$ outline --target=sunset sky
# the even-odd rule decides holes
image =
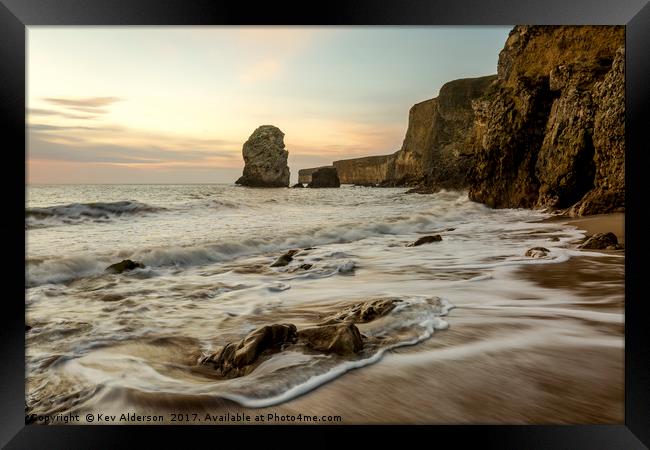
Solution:
[[[284,132],[292,183],[301,168],[330,164],[333,160],[392,152],[400,148],[407,127],[408,111],[413,104],[436,96],[441,85],[450,80],[496,73],[497,58],[511,27],[184,27],[29,27],[27,38],[28,59],[27,64],[28,132],[27,183],[233,183],[243,170],[242,144],[258,125],[274,124]]]

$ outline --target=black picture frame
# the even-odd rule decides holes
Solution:
[[[0,394],[0,444],[9,448],[121,448],[138,437],[145,438],[152,448],[154,440],[172,445],[178,433],[206,439],[217,446],[226,444],[225,439],[269,439],[280,431],[302,434],[297,441],[335,445],[343,440],[333,435],[359,431],[359,427],[255,427],[254,433],[248,426],[182,427],[146,426],[26,426],[24,412],[25,380],[24,290],[19,281],[24,275],[18,261],[25,256],[25,233],[20,218],[25,205],[25,85],[26,27],[33,25],[421,25],[596,24],[626,24],[626,210],[625,367],[625,423],[620,425],[531,426],[464,426],[400,427],[407,430],[396,430],[392,427],[361,427],[363,438],[393,435],[402,440],[396,431],[420,434],[419,438],[439,444],[449,440],[455,447],[470,443],[485,448],[637,449],[650,447],[650,378],[646,300],[642,280],[644,276],[643,256],[649,253],[641,234],[644,203],[643,178],[649,151],[645,134],[649,125],[650,75],[650,5],[647,0],[493,0],[489,1],[463,0],[428,1],[420,0],[341,0],[301,4],[270,2],[226,2],[206,0],[0,0],[0,125],[5,165],[1,178],[5,215],[0,225],[5,239],[3,262],[4,288],[0,332],[2,351]]]

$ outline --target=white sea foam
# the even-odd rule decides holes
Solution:
[[[583,300],[566,291],[539,288],[517,276],[517,269],[525,265],[549,265],[588,255],[597,272],[617,255],[580,251],[570,248],[585,232],[557,222],[539,222],[549,214],[524,210],[492,210],[468,200],[466,193],[444,192],[428,196],[404,195],[404,189],[366,189],[345,187],[337,190],[283,189],[250,189],[227,186],[87,186],[30,188],[28,208],[50,209],[54,205],[117,203],[128,197],[141,205],[161,205],[165,210],[107,215],[108,219],[80,215],[78,221],[69,225],[57,218],[58,225],[27,230],[26,293],[27,320],[33,327],[27,334],[27,367],[35,388],[29,394],[37,406],[67,409],[66,386],[79,384],[85,406],[112,397],[127,398],[130,392],[166,393],[230,398],[246,406],[270,406],[306,393],[348,371],[377,362],[394,347],[419,343],[436,330],[458,326],[445,303],[432,309],[422,302],[430,296],[442,296],[462,308],[480,308],[498,318],[500,311],[534,315],[552,314],[564,320],[618,327],[615,315],[581,314]],[[273,356],[251,374],[237,379],[216,381],[175,375],[181,361],[164,362],[168,352],[152,344],[151,355],[132,354],[120,345],[157,337],[182,339],[169,351],[183,351],[181,362],[195,349],[207,352],[267,323],[295,323],[300,329],[353,302],[386,296],[406,299],[385,318],[358,326],[367,337],[385,337],[388,343],[349,359],[287,351]],[[126,258],[144,262],[146,268],[120,274],[105,274],[105,267]],[[268,267],[283,252],[300,248],[286,267]],[[441,234],[442,241],[416,247],[406,245],[428,234]],[[541,258],[525,257],[526,249],[538,246],[549,248],[549,254]],[[45,394],[58,381],[62,383],[60,405]],[[578,335],[554,330],[559,341],[574,342]]]

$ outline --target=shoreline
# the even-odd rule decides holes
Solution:
[[[138,414],[155,414],[176,412],[221,415],[228,419],[220,423],[239,424],[243,422],[230,415],[239,413],[251,417],[277,415],[277,420],[251,421],[258,424],[312,424],[316,422],[285,421],[279,418],[294,416],[341,416],[341,421],[317,420],[319,424],[619,424],[624,423],[624,259],[617,256],[597,256],[585,254],[556,264],[526,265],[515,268],[515,276],[546,292],[541,303],[538,291],[522,292],[500,304],[469,304],[452,309],[446,318],[450,325],[449,329],[436,332],[431,338],[415,346],[399,348],[389,352],[375,364],[351,371],[298,397],[277,405],[264,408],[248,408],[220,398],[193,399],[180,395],[162,395],[139,392],[124,393]],[[611,231],[624,241],[624,214],[605,215],[562,220],[589,233]],[[121,404],[111,405],[109,400],[101,409],[120,411]]]

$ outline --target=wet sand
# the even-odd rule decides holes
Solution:
[[[551,291],[551,303],[545,308],[529,307],[527,293],[521,292],[519,305],[457,307],[447,317],[451,328],[436,333],[432,338],[416,346],[394,350],[375,365],[352,371],[313,391],[286,403],[267,408],[247,409],[226,400],[187,398],[154,394],[125,394],[141,414],[154,413],[169,412],[197,414],[202,424],[226,423],[339,424],[415,423],[420,424],[584,424],[624,423],[624,264],[623,251],[614,251],[609,257],[595,256],[575,257],[564,263],[521,267],[517,272],[521,277]],[[565,220],[589,233],[611,231],[624,241],[623,214]],[[299,421],[297,415],[340,416],[342,420]],[[552,297],[552,289],[575,294],[570,300]],[[217,417],[217,421],[207,422],[203,418],[207,412]],[[250,416],[250,422],[231,416],[238,413]],[[280,417],[293,414],[294,420]],[[255,420],[260,414],[265,420]]]

